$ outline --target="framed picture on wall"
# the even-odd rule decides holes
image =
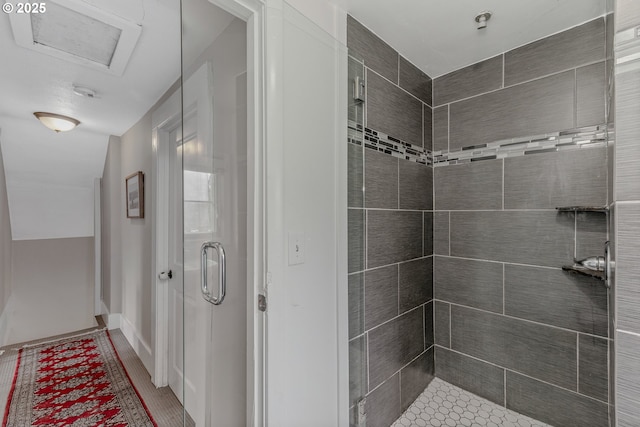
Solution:
[[[144,218],[144,174],[141,170],[130,175],[125,178],[126,194],[126,212],[127,218]]]

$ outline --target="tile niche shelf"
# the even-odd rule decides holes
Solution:
[[[555,207],[560,212],[587,212],[604,213],[608,213],[609,209],[607,206],[568,206],[564,207]]]
[[[605,276],[604,271],[593,270],[585,267],[577,263],[576,264],[562,266],[562,270],[575,274],[596,278],[605,281]],[[608,206],[565,206],[561,207],[556,207],[557,211],[562,212],[588,212],[608,214],[609,210]]]

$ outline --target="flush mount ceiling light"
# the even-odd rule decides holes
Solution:
[[[114,15],[83,1],[65,0],[48,0],[46,6],[46,13],[34,14],[8,14],[16,43],[20,46],[65,60],[94,68],[120,76],[122,75],[141,34],[141,26]]]
[[[44,112],[33,112],[34,116],[40,120],[43,125],[52,130],[56,132],[60,132],[69,131],[75,128],[80,122],[73,118],[66,116],[52,113]]]

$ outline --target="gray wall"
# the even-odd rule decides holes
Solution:
[[[587,256],[602,255],[607,233],[605,213],[558,213],[554,207],[578,205],[604,206],[607,202],[607,149],[601,146],[434,167],[434,307],[436,376],[523,414],[557,426],[603,426],[608,424],[608,349],[609,345],[607,291],[602,281],[563,272],[560,267]],[[601,18],[441,77],[434,80],[434,150],[453,151],[504,139],[535,135],[605,123],[605,20]]]
[[[33,340],[92,327],[97,325],[93,312],[94,282],[94,237],[89,237],[76,238],[14,241],[12,251],[13,288],[10,309],[8,338],[6,344],[11,344]]]
[[[433,378],[432,295],[432,168],[349,142],[348,146],[349,166],[349,265],[350,407],[366,395],[367,427],[388,426],[412,403]],[[365,114],[367,127],[420,147],[430,149],[431,79],[405,60],[394,50],[349,16],[347,31],[349,54],[358,59],[350,58],[350,82],[356,75],[365,76],[367,84],[367,100],[365,108],[351,104],[349,111],[350,119],[362,124]]]
[[[640,135],[640,73],[637,60],[615,65],[615,109],[614,188],[612,210],[615,234],[613,235],[616,262],[615,287],[615,373],[615,396],[617,425],[628,427],[640,425],[640,294],[638,286],[640,275],[640,173],[640,146],[638,142]],[[640,24],[640,4],[634,1],[624,0],[616,0],[615,25],[616,37],[626,31]],[[637,39],[629,43],[615,43],[615,55],[617,62],[630,55],[633,48],[637,49],[639,44]]]
[[[12,237],[11,232],[7,193],[6,180],[4,170],[4,162],[0,148],[0,270],[0,319],[4,319],[0,324],[0,345],[5,345],[6,319],[5,308],[11,293],[12,275],[11,259],[12,253]]]

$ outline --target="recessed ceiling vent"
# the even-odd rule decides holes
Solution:
[[[119,76],[123,74],[129,60],[141,33],[140,26],[85,3],[71,0],[51,0],[46,3],[46,13],[14,14],[9,15],[16,43],[20,46],[76,63],[106,71]]]

